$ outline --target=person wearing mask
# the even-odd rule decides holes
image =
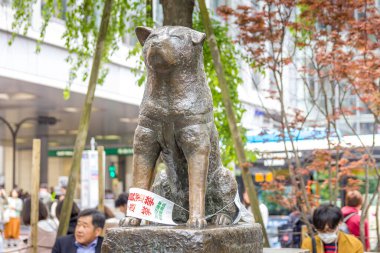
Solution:
[[[355,190],[356,191],[351,191],[347,192],[346,199],[346,204],[347,205],[342,208],[343,217],[348,229],[348,232],[358,238],[360,238],[360,223],[361,217],[360,213],[363,201],[362,195],[359,191]],[[366,219],[364,222],[365,234],[365,239],[366,249],[368,252],[370,247],[369,242],[369,231],[368,222]]]
[[[16,247],[19,239],[20,233],[20,214],[22,210],[23,203],[21,199],[19,197],[17,189],[13,189],[11,192],[10,197],[9,196],[7,200],[8,202],[8,206],[6,212],[8,212],[9,220],[5,225],[4,230],[4,237],[7,241],[8,247],[12,246]]]
[[[321,205],[314,211],[312,221],[313,221],[313,225],[317,232],[315,236],[306,238],[303,240],[301,248],[304,249],[308,249],[310,253],[363,253],[364,252],[362,243],[355,237],[347,234],[339,230],[339,226],[343,220],[343,216],[341,211],[338,207],[331,205]],[[316,252],[313,249],[313,240],[315,243],[315,248]]]
[[[79,213],[78,217],[78,221],[76,226],[74,235],[69,235],[62,237],[58,238],[55,243],[53,248],[52,253],[100,253],[103,240],[101,236],[102,232],[105,222],[105,217],[102,213],[95,209],[85,209]]]
[[[39,193],[39,197],[42,201],[47,207],[51,205],[49,205],[51,202],[51,193],[50,195],[49,190],[47,184],[43,183],[40,186]]]
[[[48,210],[41,200],[39,200],[39,211],[37,227],[38,229],[38,240],[37,244],[39,253],[50,253],[54,244],[55,239],[57,234],[58,224],[54,222],[55,221],[49,218]],[[31,199],[29,198],[24,201],[24,204],[21,217],[25,225],[30,226],[31,222]],[[27,240],[27,246],[25,250],[20,250],[19,253],[24,253],[31,252],[31,236],[30,234]]]

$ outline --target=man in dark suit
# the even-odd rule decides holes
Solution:
[[[95,209],[85,209],[79,213],[74,235],[68,235],[57,239],[51,253],[100,253],[103,240],[100,236],[102,232],[105,222],[105,216],[101,213]]]

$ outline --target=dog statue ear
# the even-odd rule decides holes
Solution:
[[[137,28],[136,26],[135,32],[139,41],[142,46],[143,46],[148,36],[151,34],[152,30],[151,28],[147,27],[138,26]]]
[[[192,31],[191,36],[193,44],[198,44],[203,43],[206,37],[206,34],[201,32],[196,31]]]

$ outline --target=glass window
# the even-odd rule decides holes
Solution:
[[[360,134],[373,134],[374,128],[374,123],[360,123]]]
[[[0,5],[3,6],[10,6],[11,2],[11,0],[0,0]]]
[[[160,2],[161,1],[156,0],[154,1],[153,2],[153,19],[156,27],[157,26],[162,26],[164,17],[163,16],[163,8]]]
[[[54,0],[54,7],[52,15],[54,17],[62,20],[66,20],[67,2],[67,0]],[[42,0],[41,3],[41,11],[43,12],[46,4],[46,0]]]
[[[136,35],[133,33],[134,34],[126,33],[122,40],[123,43],[128,46],[132,46],[132,47],[136,45],[137,41],[138,41]]]

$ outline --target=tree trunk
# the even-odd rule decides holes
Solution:
[[[187,27],[192,28],[192,23],[194,4],[194,0],[162,0],[160,1],[163,7],[163,11],[164,17],[163,25],[166,26],[170,25],[171,26],[183,26]]]
[[[207,8],[204,0],[198,0],[199,6],[207,36],[207,38],[210,48],[220,87],[222,95],[223,102],[225,107],[229,126],[231,133],[238,158],[240,165],[242,168],[242,172],[244,184],[247,190],[254,216],[256,221],[257,221],[261,224],[263,231],[263,235],[265,240],[264,245],[266,247],[270,247],[266,231],[259,208],[259,204],[256,191],[253,183],[252,178],[249,173],[248,168],[245,164],[247,164],[243,143],[240,134],[236,121],[236,118],[233,109],[224,72],[223,66],[221,62],[219,51],[214,34],[212,28]]]
[[[363,201],[362,206],[362,213],[360,219],[360,239],[363,244],[363,246],[366,252],[365,234],[365,219],[366,219],[369,207],[372,203],[368,203],[371,202],[368,200],[369,188],[369,175],[368,171],[369,169],[367,164],[365,167],[365,192]]]
[[[153,18],[153,7],[152,0],[146,0],[146,19],[147,21],[146,26],[151,27],[155,26],[154,25]]]
[[[380,215],[379,211],[380,207],[380,187],[378,187],[378,195],[376,207],[376,234],[378,241],[377,246],[376,244],[377,250],[378,251],[380,251],[380,223],[379,219]]]
[[[88,88],[79,125],[79,131],[75,143],[73,159],[71,167],[67,191],[63,205],[63,211],[61,214],[58,232],[58,236],[64,236],[67,232],[76,188],[79,176],[82,153],[86,143],[91,113],[92,105],[95,93],[98,77],[100,67],[107,33],[108,30],[113,0],[106,0],[104,6],[102,18],[93,61]]]

